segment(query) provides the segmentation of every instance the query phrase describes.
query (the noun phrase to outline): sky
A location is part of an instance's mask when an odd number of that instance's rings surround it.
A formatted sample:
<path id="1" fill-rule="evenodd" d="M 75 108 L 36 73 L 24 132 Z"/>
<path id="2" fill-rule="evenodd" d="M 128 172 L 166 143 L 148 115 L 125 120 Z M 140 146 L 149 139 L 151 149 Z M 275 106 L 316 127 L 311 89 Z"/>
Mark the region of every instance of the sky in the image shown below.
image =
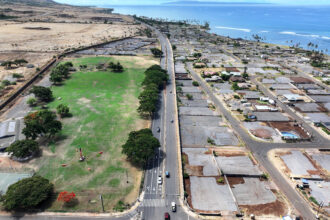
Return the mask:
<path id="1" fill-rule="evenodd" d="M 156 5 L 168 2 L 174 1 L 176 0 L 55 0 L 56 2 L 77 5 Z M 280 4 L 301 5 L 330 5 L 330 0 L 198 0 L 201 1 L 206 1 L 211 2 L 209 1 L 228 2 L 246 2 L 271 3 Z M 181 1 L 183 0 L 179 0 L 177 1 Z"/>

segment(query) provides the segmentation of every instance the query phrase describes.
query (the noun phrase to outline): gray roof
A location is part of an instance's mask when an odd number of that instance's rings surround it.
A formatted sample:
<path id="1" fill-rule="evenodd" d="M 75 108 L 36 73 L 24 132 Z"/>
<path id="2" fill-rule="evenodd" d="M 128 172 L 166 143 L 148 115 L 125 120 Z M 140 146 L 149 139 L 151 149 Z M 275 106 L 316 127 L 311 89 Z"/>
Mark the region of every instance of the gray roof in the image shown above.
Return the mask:
<path id="1" fill-rule="evenodd" d="M 279 83 L 285 83 L 283 84 L 290 83 L 292 82 L 292 80 L 286 77 L 277 77 L 275 80 Z"/>
<path id="2" fill-rule="evenodd" d="M 16 126 L 17 122 L 15 121 L 4 121 L 6 122 L 1 122 L 0 125 L 0 138 L 8 137 L 10 136 L 14 136 L 16 133 Z"/>

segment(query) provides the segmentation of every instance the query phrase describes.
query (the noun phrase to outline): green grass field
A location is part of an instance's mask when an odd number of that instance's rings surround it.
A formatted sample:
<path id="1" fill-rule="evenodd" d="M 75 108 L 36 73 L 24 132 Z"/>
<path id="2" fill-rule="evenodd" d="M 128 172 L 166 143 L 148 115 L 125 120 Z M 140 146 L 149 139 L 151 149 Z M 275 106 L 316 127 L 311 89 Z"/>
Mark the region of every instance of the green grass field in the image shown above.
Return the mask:
<path id="1" fill-rule="evenodd" d="M 119 200 L 130 202 L 134 201 L 138 192 L 141 173 L 125 161 L 125 157 L 121 153 L 121 145 L 126 141 L 129 132 L 147 126 L 147 122 L 140 119 L 136 111 L 138 104 L 138 96 L 141 91 L 141 83 L 144 77 L 144 70 L 157 62 L 148 57 L 90 57 L 71 60 L 78 70 L 80 64 L 88 64 L 88 70 L 75 72 L 62 86 L 53 86 L 52 88 L 55 100 L 49 104 L 50 109 L 54 109 L 60 104 L 67 104 L 73 116 L 63 120 L 63 129 L 61 133 L 62 139 L 44 148 L 43 156 L 36 161 L 39 170 L 39 174 L 51 180 L 55 185 L 56 191 L 72 191 L 76 193 L 79 201 L 78 205 L 72 208 L 63 208 L 58 202 L 54 202 L 49 210 L 60 210 L 101 211 L 101 206 L 99 200 L 99 194 L 103 195 L 106 210 L 110 211 Z M 126 70 L 122 73 L 104 72 L 93 69 L 94 64 L 119 60 Z M 79 162 L 79 154 L 78 149 L 81 147 L 87 159 L 83 162 Z M 67 167 L 62 167 L 63 163 Z"/>

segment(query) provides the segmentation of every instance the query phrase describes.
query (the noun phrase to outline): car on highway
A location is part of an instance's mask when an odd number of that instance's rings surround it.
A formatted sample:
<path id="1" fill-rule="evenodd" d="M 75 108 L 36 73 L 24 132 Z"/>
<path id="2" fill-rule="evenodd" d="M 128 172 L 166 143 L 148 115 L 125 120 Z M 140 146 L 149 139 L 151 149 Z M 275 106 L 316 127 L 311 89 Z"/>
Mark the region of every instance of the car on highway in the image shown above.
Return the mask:
<path id="1" fill-rule="evenodd" d="M 160 127 L 158 127 L 157 130 L 157 132 L 160 132 Z"/>
<path id="2" fill-rule="evenodd" d="M 165 175 L 168 179 L 170 176 L 170 175 L 169 171 L 165 171 Z"/>
<path id="3" fill-rule="evenodd" d="M 174 202 L 171 203 L 171 208 L 172 212 L 176 212 L 176 203 Z"/>
<path id="4" fill-rule="evenodd" d="M 172 123 L 175 121 L 172 119 L 171 122 Z"/>
<path id="5" fill-rule="evenodd" d="M 162 178 L 159 174 L 157 181 L 160 186 L 162 183 Z"/>
<path id="6" fill-rule="evenodd" d="M 167 212 L 164 214 L 165 220 L 169 220 L 170 218 L 170 216 L 168 212 Z"/>

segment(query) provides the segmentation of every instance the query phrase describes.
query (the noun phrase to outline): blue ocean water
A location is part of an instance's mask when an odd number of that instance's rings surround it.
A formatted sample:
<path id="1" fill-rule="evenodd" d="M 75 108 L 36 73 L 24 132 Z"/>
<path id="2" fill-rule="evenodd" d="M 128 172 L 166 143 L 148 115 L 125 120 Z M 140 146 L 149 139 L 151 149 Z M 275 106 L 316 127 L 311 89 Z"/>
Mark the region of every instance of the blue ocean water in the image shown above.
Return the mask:
<path id="1" fill-rule="evenodd" d="M 118 13 L 167 19 L 172 20 L 191 20 L 198 21 L 202 23 L 206 21 L 210 22 L 211 32 L 230 37 L 237 38 L 252 39 L 252 34 L 257 34 L 263 38 L 265 42 L 287 45 L 291 45 L 300 43 L 301 47 L 308 48 L 307 44 L 311 42 L 318 45 L 318 50 L 322 50 L 326 53 L 330 54 L 330 6 L 294 6 L 272 5 L 260 4 L 262 5 L 233 5 L 223 4 L 225 5 L 201 6 L 174 6 L 170 5 L 152 6 L 106 6 L 102 5 L 102 7 L 112 7 Z"/>

